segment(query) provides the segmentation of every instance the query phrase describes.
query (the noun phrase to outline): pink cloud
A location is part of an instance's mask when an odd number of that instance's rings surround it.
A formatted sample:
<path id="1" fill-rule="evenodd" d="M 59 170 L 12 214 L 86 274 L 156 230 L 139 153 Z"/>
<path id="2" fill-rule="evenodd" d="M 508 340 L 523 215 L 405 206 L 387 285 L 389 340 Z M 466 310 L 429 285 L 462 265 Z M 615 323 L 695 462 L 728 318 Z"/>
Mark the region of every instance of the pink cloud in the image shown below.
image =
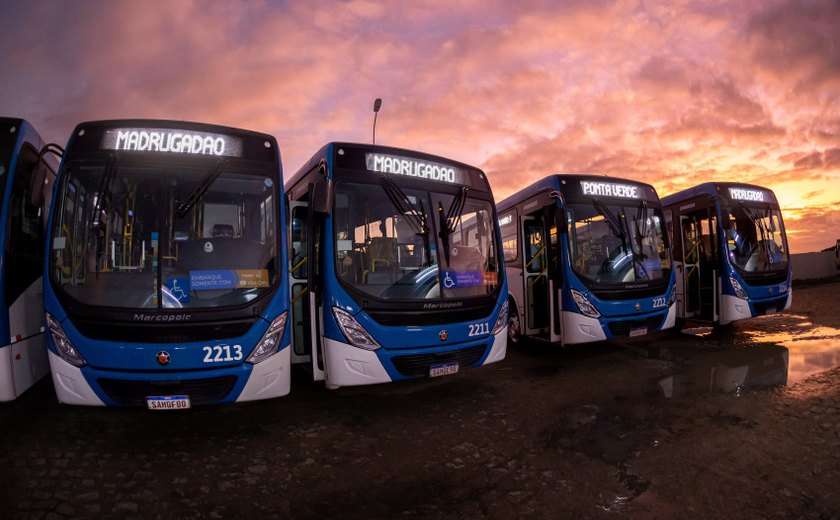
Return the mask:
<path id="1" fill-rule="evenodd" d="M 516 3 L 472 0 L 441 5 L 430 0 L 398 5 L 365 0 L 319 1 L 249 3 L 180 1 L 157 5 L 130 1 L 37 3 L 25 8 L 7 3 L 0 18 L 3 76 L 0 80 L 0 113 L 28 117 L 53 140 L 63 142 L 76 122 L 100 118 L 153 117 L 206 121 L 273 133 L 281 144 L 286 172 L 291 173 L 327 140 L 370 141 L 373 98 L 385 99 L 376 130 L 378 142 L 444 155 L 485 168 L 499 198 L 550 172 L 596 170 L 653 183 L 662 195 L 708 180 L 740 180 L 771 186 L 798 180 L 830 183 L 840 181 L 840 46 L 832 44 L 840 10 L 831 0 L 750 0 L 738 4 L 705 2 L 656 3 L 528 0 Z"/>

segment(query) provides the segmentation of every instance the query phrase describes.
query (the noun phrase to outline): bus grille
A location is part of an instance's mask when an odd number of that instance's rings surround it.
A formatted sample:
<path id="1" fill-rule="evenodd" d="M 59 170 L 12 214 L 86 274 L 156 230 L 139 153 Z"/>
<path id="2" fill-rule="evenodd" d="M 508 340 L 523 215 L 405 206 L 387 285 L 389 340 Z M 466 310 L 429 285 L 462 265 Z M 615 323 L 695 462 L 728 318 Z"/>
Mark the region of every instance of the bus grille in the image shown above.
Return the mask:
<path id="1" fill-rule="evenodd" d="M 393 357 L 392 361 L 395 367 L 400 374 L 407 377 L 428 375 L 430 366 L 454 362 L 458 362 L 460 367 L 467 367 L 476 364 L 483 356 L 487 348 L 485 345 L 479 345 L 458 350 L 440 353 L 398 356 Z"/>
<path id="2" fill-rule="evenodd" d="M 143 324 L 86 320 L 74 320 L 74 324 L 82 335 L 92 339 L 108 341 L 115 341 L 141 343 L 184 343 L 200 341 L 211 341 L 219 339 L 234 338 L 245 335 L 256 322 L 255 318 L 244 320 L 216 323 L 197 322 L 160 325 L 156 324 Z"/>
<path id="3" fill-rule="evenodd" d="M 237 376 L 223 376 L 212 378 L 165 381 L 147 381 L 123 380 L 100 378 L 97 382 L 109 398 L 121 405 L 134 406 L 146 406 L 146 396 L 156 396 L 188 395 L 192 404 L 206 404 L 220 401 L 228 395 L 237 382 Z"/>
<path id="4" fill-rule="evenodd" d="M 608 324 L 609 329 L 611 334 L 616 337 L 629 337 L 631 329 L 646 328 L 648 332 L 658 330 L 661 325 L 664 318 L 663 316 L 657 316 L 642 320 L 615 321 Z"/>

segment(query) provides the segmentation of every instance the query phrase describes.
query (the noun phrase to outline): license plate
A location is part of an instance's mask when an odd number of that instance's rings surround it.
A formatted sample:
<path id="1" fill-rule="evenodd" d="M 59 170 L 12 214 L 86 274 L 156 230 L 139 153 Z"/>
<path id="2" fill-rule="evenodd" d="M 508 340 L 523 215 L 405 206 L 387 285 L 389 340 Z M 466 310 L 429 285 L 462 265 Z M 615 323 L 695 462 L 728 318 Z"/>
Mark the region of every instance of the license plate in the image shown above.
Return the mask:
<path id="1" fill-rule="evenodd" d="M 186 409 L 192 408 L 191 407 L 189 396 L 149 396 L 147 399 L 147 405 L 149 410 L 163 410 Z"/>
<path id="2" fill-rule="evenodd" d="M 455 362 L 456 363 L 448 363 L 440 365 L 431 366 L 429 376 L 432 377 L 436 377 L 454 374 L 459 371 L 459 363 Z"/>
<path id="3" fill-rule="evenodd" d="M 629 336 L 632 337 L 640 336 L 644 335 L 648 332 L 646 327 L 640 327 L 638 328 L 634 328 L 630 329 Z"/>
<path id="4" fill-rule="evenodd" d="M 769 307 L 771 308 L 767 308 L 765 312 L 765 315 L 772 315 L 778 313 L 777 308 L 773 307 Z"/>

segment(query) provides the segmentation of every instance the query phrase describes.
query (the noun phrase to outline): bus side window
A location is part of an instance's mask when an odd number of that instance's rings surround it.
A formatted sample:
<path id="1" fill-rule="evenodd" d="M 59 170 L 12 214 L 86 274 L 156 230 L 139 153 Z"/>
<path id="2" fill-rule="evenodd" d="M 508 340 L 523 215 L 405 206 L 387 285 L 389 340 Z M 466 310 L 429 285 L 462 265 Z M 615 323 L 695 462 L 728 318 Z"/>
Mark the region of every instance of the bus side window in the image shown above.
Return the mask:
<path id="1" fill-rule="evenodd" d="M 511 262 L 516 260 L 518 256 L 518 227 L 516 224 L 515 212 L 512 212 L 502 216 L 499 219 L 501 226 L 502 242 L 505 262 Z"/>

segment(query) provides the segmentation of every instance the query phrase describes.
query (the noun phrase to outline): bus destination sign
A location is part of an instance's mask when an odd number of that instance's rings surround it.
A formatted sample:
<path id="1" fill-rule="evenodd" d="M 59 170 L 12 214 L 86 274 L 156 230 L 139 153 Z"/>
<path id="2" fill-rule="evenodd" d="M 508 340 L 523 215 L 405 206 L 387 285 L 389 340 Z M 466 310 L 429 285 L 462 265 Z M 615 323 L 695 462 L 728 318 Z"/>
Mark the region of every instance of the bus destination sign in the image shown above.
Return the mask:
<path id="1" fill-rule="evenodd" d="M 638 199 L 642 197 L 638 186 L 605 182 L 581 181 L 582 191 L 583 195 Z"/>
<path id="2" fill-rule="evenodd" d="M 171 129 L 133 128 L 106 130 L 102 144 L 103 149 L 122 151 L 134 151 L 219 156 L 238 157 L 242 156 L 242 143 L 241 139 L 219 134 Z"/>
<path id="3" fill-rule="evenodd" d="M 767 198 L 763 190 L 740 188 L 733 188 L 729 188 L 730 198 L 733 200 L 760 202 L 766 202 Z"/>
<path id="4" fill-rule="evenodd" d="M 366 153 L 366 166 L 369 171 L 379 172 L 400 175 L 441 182 L 463 184 L 464 173 L 461 169 L 438 163 L 407 157 L 376 153 Z"/>

